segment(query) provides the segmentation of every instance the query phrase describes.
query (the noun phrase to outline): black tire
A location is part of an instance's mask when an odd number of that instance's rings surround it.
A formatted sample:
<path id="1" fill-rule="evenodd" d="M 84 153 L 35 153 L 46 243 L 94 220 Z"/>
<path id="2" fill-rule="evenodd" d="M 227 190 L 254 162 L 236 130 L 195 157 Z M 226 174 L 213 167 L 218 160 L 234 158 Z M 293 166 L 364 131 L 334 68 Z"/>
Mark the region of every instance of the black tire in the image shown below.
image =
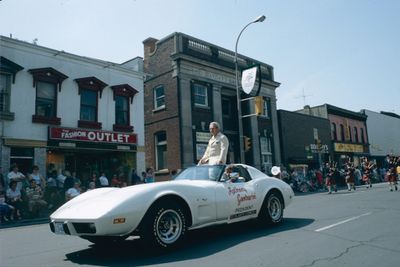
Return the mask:
<path id="1" fill-rule="evenodd" d="M 156 248 L 167 249 L 174 248 L 181 244 L 185 236 L 187 229 L 187 220 L 186 215 L 181 206 L 174 202 L 166 202 L 164 203 L 159 203 L 152 207 L 145 219 L 142 233 L 143 241 L 149 245 Z"/>
<path id="2" fill-rule="evenodd" d="M 263 202 L 258 218 L 263 224 L 267 223 L 268 224 L 275 225 L 281 223 L 283 219 L 283 214 L 284 206 L 282 198 L 279 193 L 272 191 L 274 192 L 269 192 Z"/>

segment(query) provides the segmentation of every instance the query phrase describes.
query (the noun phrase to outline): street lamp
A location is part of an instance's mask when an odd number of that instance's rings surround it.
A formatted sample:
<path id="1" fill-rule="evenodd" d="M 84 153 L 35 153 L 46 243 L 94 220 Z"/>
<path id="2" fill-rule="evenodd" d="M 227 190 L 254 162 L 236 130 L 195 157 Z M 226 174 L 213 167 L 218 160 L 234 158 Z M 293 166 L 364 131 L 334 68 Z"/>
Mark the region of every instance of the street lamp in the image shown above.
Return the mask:
<path id="1" fill-rule="evenodd" d="M 235 49 L 235 60 L 234 58 L 235 66 L 235 75 L 237 99 L 238 120 L 239 136 L 239 141 L 240 157 L 239 162 L 244 163 L 245 163 L 244 145 L 243 142 L 244 142 L 243 137 L 242 114 L 241 107 L 241 101 L 239 85 L 238 80 L 238 69 L 237 52 L 237 48 L 239 40 L 244 30 L 251 24 L 264 21 L 266 17 L 263 15 L 258 17 L 254 20 L 247 24 L 240 32 L 236 40 Z"/>

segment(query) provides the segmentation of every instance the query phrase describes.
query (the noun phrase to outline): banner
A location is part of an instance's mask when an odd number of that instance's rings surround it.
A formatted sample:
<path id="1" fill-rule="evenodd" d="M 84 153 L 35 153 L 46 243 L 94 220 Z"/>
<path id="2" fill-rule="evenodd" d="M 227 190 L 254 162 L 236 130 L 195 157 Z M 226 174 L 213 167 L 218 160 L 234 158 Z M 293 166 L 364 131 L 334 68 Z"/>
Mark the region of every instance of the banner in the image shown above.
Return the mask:
<path id="1" fill-rule="evenodd" d="M 252 67 L 252 68 L 244 70 L 242 74 L 242 78 L 241 83 L 243 91 L 247 94 L 248 94 L 253 90 L 256 79 L 257 73 L 257 67 Z"/>

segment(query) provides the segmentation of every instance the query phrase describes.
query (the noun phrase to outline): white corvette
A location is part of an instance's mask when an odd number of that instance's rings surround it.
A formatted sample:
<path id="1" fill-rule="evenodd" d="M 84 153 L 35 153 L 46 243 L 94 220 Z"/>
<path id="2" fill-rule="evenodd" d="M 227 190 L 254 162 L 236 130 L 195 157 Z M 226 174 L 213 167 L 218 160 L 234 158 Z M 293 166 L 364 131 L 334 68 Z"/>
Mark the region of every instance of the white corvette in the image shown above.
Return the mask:
<path id="1" fill-rule="evenodd" d="M 51 231 L 57 234 L 78 236 L 94 243 L 107 243 L 111 241 L 123 240 L 132 235 L 137 236 L 152 245 L 163 248 L 174 247 L 182 241 L 187 230 L 195 229 L 218 224 L 232 223 L 256 218 L 265 223 L 276 224 L 282 221 L 283 211 L 291 202 L 294 194 L 290 186 L 278 179 L 269 177 L 253 167 L 241 164 L 235 164 L 232 176 L 239 175 L 235 182 L 224 180 L 224 174 L 225 165 L 207 165 L 191 167 L 183 171 L 172 181 L 138 185 L 121 188 L 115 188 L 109 187 L 92 190 L 82 194 L 64 204 L 50 216 L 50 225 Z"/>

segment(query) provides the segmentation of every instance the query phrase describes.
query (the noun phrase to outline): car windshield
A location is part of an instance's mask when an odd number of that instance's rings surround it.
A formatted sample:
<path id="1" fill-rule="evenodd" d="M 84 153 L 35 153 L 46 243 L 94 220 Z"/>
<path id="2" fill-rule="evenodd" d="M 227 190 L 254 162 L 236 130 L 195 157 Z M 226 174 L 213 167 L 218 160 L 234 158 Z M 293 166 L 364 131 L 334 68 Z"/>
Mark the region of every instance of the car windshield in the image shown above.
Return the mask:
<path id="1" fill-rule="evenodd" d="M 176 180 L 207 180 L 218 181 L 224 170 L 225 166 L 226 165 L 200 165 L 202 166 L 198 166 L 190 167 L 181 172 L 175 179 Z"/>

